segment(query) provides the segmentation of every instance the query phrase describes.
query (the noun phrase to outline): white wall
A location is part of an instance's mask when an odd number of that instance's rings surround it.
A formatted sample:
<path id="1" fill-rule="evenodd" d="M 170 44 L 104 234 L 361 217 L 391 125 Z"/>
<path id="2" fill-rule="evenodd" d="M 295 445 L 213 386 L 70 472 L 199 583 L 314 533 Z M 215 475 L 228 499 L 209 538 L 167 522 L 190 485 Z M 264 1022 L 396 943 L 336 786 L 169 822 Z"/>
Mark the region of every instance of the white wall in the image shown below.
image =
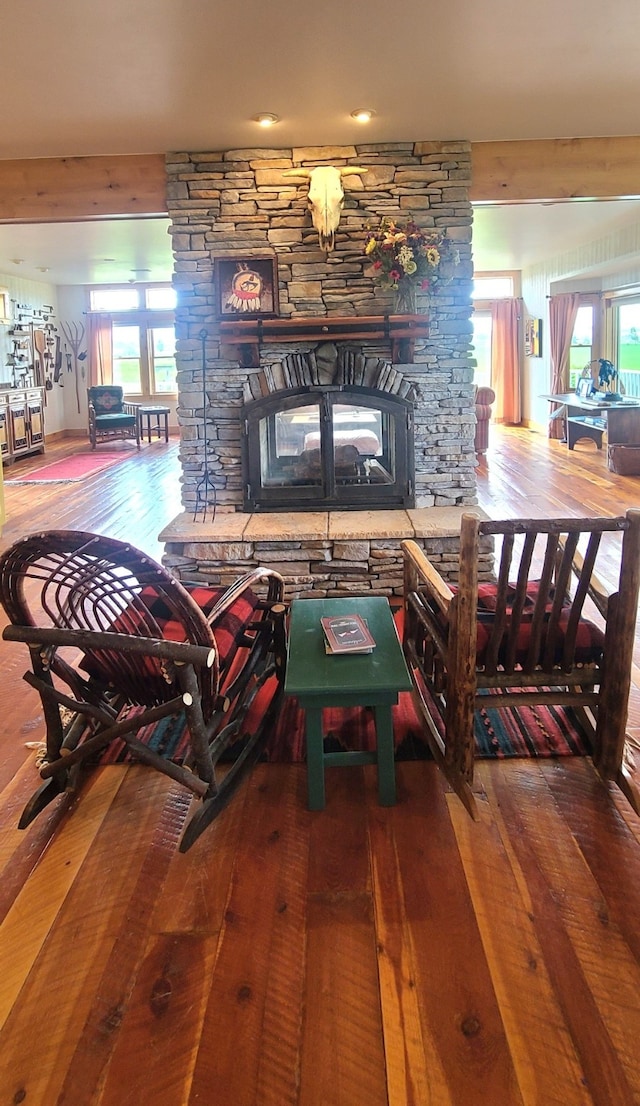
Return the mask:
<path id="1" fill-rule="evenodd" d="M 543 262 L 522 272 L 522 292 L 526 314 L 543 319 L 542 358 L 525 358 L 523 369 L 523 419 L 546 433 L 550 405 L 539 396 L 551 390 L 551 366 L 549 346 L 549 296 L 554 293 L 573 291 L 610 291 L 632 285 L 640 285 L 640 223 L 635 223 L 583 244 L 569 251 L 550 257 Z M 604 273 L 594 273 L 595 268 L 606 269 Z"/>
<path id="2" fill-rule="evenodd" d="M 81 430 L 88 434 L 87 398 L 86 393 L 88 385 L 88 357 L 76 362 L 73 357 L 72 348 L 67 340 L 63 329 L 73 337 L 82 338 L 80 352 L 88 351 L 86 313 L 88 302 L 87 292 L 84 286 L 59 286 L 57 290 L 63 348 L 64 426 L 66 430 L 76 433 Z M 71 358 L 71 371 L 67 370 L 68 354 Z"/>
<path id="3" fill-rule="evenodd" d="M 526 271 L 522 273 L 522 293 L 524 305 L 524 315 L 542 319 L 542 328 L 541 357 L 537 358 L 523 356 L 522 401 L 522 416 L 524 421 L 546 429 L 547 422 L 550 410 L 548 401 L 540 400 L 540 395 L 550 392 L 551 374 L 549 345 L 548 283 L 544 272 L 533 274 Z"/>
<path id="4" fill-rule="evenodd" d="M 0 286 L 8 288 L 13 311 L 17 303 L 26 304 L 33 309 L 42 309 L 45 305 L 53 307 L 53 317 L 51 321 L 59 327 L 57 288 L 49 283 L 22 279 L 11 273 L 0 273 Z M 62 430 L 65 425 L 65 409 L 63 389 L 54 383 L 52 390 L 45 392 L 46 403 L 45 416 L 45 433 L 49 434 Z M 12 346 L 9 332 L 12 325 L 0 324 L 0 383 L 10 385 L 12 380 L 11 367 L 7 362 Z"/>

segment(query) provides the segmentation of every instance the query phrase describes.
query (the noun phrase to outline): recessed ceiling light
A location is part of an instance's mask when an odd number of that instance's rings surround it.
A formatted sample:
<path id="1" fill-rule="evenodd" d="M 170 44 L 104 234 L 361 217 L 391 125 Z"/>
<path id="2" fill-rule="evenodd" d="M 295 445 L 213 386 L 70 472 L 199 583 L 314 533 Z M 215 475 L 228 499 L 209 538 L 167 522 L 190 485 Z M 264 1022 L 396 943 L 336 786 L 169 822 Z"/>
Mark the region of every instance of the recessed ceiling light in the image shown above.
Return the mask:
<path id="1" fill-rule="evenodd" d="M 21 265 L 25 262 L 23 258 L 14 258 L 12 259 L 11 259 L 13 264 L 17 265 Z"/>
<path id="2" fill-rule="evenodd" d="M 375 114 L 375 113 L 372 109 L 360 108 L 351 112 L 351 117 L 361 123 L 369 123 Z"/>
<path id="3" fill-rule="evenodd" d="M 260 126 L 269 127 L 279 122 L 279 116 L 272 113 L 263 112 L 255 116 L 254 119 Z"/>
<path id="4" fill-rule="evenodd" d="M 43 273 L 50 271 L 50 268 L 47 266 L 38 266 L 38 271 L 39 271 Z"/>

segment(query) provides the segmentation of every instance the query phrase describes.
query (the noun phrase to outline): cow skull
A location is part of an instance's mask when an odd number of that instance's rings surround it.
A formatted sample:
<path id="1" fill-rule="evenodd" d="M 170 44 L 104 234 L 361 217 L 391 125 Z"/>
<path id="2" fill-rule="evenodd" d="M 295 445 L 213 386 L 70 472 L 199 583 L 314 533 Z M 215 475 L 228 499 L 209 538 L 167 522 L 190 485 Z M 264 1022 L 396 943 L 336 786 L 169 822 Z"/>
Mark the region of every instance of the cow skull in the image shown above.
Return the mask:
<path id="1" fill-rule="evenodd" d="M 368 169 L 354 166 L 337 167 L 331 166 L 319 166 L 309 169 L 297 169 L 285 170 L 283 175 L 288 176 L 307 177 L 309 181 L 308 201 L 314 227 L 319 232 L 319 242 L 321 249 L 328 253 L 334 249 L 335 236 L 344 202 L 344 193 L 341 179 L 346 176 L 366 173 Z"/>

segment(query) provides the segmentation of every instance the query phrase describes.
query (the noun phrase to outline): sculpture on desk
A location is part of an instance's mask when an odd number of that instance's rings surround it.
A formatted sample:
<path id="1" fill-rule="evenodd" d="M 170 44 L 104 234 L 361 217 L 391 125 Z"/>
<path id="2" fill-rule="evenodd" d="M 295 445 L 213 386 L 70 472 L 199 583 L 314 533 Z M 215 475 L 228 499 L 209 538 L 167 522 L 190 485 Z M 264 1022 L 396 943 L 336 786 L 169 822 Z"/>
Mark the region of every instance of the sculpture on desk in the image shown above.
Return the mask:
<path id="1" fill-rule="evenodd" d="M 621 399 L 624 389 L 617 370 L 611 361 L 600 357 L 589 362 L 582 372 L 582 378 L 592 378 L 594 391 L 604 392 L 603 401 L 613 402 Z"/>

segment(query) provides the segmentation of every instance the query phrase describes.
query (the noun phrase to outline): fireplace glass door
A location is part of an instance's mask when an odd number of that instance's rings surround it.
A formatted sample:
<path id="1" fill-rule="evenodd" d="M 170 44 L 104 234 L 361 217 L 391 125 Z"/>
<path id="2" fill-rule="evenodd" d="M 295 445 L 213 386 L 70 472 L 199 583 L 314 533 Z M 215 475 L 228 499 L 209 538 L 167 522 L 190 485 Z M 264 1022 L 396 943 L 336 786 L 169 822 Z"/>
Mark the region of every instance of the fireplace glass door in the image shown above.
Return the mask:
<path id="1" fill-rule="evenodd" d="M 412 405 L 409 401 L 371 389 L 353 387 L 348 389 L 312 387 L 281 392 L 245 406 L 245 510 L 271 509 L 356 508 L 410 506 L 413 502 L 413 458 Z"/>

